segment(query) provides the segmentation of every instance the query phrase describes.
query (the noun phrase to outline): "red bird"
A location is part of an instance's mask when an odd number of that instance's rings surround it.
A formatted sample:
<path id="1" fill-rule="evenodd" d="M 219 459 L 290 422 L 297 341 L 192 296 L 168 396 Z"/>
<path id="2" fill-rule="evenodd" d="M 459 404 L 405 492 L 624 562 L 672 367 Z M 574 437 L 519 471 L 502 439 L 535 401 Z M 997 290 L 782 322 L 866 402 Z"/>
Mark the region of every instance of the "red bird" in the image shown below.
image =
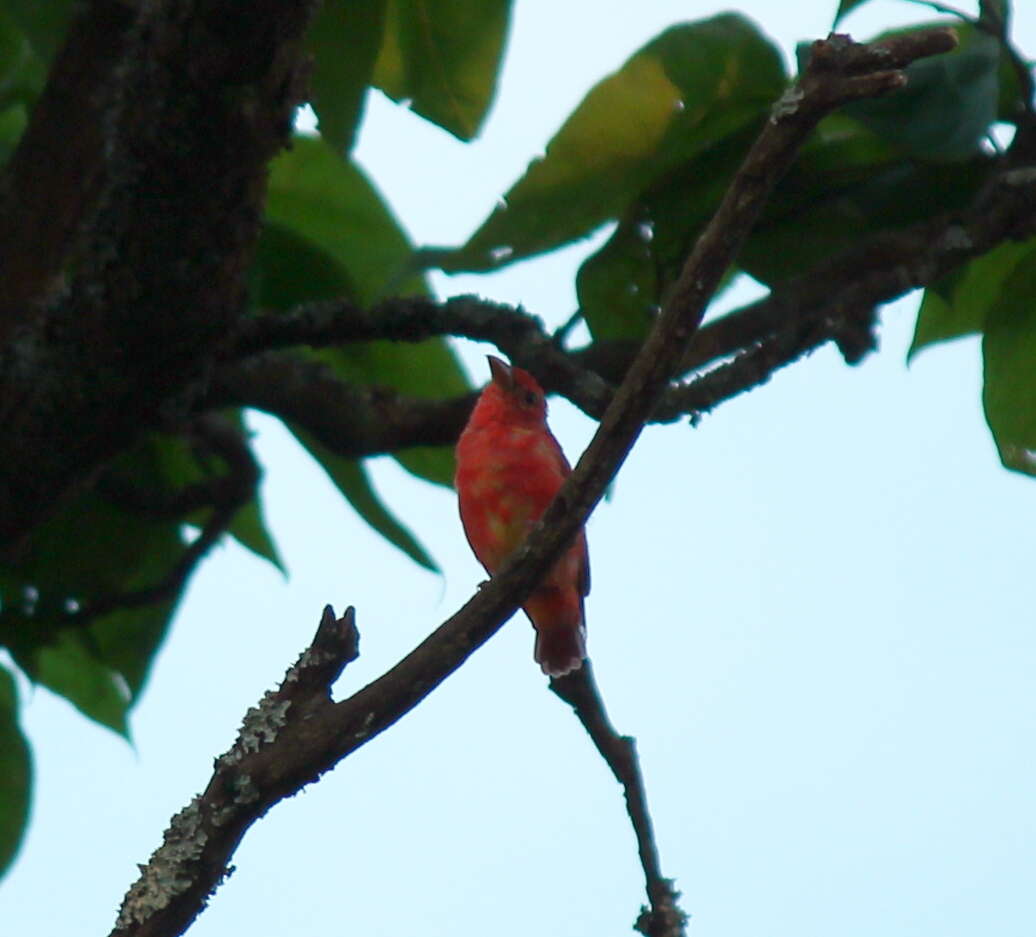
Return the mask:
<path id="1" fill-rule="evenodd" d="M 475 555 L 490 575 L 494 575 L 543 513 L 571 470 L 559 444 L 546 425 L 546 404 L 542 388 L 531 374 L 489 355 L 492 380 L 483 391 L 458 442 L 456 484 L 463 527 Z M 557 678 L 578 669 L 586 656 L 584 602 L 590 586 L 587 541 L 582 531 L 522 606 L 537 632 L 534 655 L 544 673 Z"/>

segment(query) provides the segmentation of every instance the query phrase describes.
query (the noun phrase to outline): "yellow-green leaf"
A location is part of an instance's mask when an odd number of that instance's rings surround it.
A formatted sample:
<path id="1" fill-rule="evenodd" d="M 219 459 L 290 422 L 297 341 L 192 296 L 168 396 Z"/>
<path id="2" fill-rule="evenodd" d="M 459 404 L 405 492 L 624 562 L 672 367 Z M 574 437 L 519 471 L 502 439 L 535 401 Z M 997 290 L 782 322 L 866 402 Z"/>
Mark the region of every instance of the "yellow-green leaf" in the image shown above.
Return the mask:
<path id="1" fill-rule="evenodd" d="M 500 63 L 509 25 L 511 2 L 507 0 L 388 0 L 383 44 L 374 71 L 374 83 L 396 101 L 405 101 L 417 113 L 463 140 L 470 140 L 478 131 L 494 96 Z"/>
<path id="2" fill-rule="evenodd" d="M 605 222 L 620 216 L 637 196 L 725 136 L 754 121 L 781 92 L 786 81 L 778 52 L 753 24 L 738 15 L 727 14 L 696 23 L 675 26 L 648 43 L 615 72 L 594 86 L 550 141 L 542 158 L 536 159 L 465 245 L 454 250 L 423 251 L 424 262 L 451 271 L 485 271 L 554 248 L 586 235 Z"/>
<path id="3" fill-rule="evenodd" d="M 351 149 L 363 108 L 375 61 L 382 43 L 386 0 L 326 0 L 319 7 L 306 37 L 307 47 L 313 56 L 313 69 L 310 81 L 312 105 L 317 116 L 320 133 L 332 146 L 344 152 Z"/>

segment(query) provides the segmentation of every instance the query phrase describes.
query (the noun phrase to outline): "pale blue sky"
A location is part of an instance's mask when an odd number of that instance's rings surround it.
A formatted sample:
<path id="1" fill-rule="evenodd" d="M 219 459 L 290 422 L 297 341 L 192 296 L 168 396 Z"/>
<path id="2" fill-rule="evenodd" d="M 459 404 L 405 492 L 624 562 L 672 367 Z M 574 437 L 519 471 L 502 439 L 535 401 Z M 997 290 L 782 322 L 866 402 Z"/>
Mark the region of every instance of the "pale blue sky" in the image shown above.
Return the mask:
<path id="1" fill-rule="evenodd" d="M 916 298 L 885 310 L 881 353 L 851 370 L 829 348 L 706 418 L 698 429 L 676 426 L 648 429 L 589 528 L 594 587 L 588 606 L 591 656 L 618 729 L 637 736 L 666 874 L 676 877 L 695 937 L 1031 937 L 1036 930 L 1036 807 L 1033 799 L 1036 648 L 1032 554 L 1036 483 L 1002 470 L 981 417 L 979 347 L 973 339 L 930 350 L 905 367 Z M 641 874 L 619 790 L 573 717 L 550 693 L 531 659 L 532 631 L 518 617 L 414 713 L 250 831 L 234 860 L 237 870 L 190 933 L 196 937 L 236 934 L 602 935 L 627 933 L 643 899 Z M 229 747 L 242 715 L 308 643 L 324 603 L 357 605 L 363 653 L 338 686 L 344 695 L 378 675 L 466 599 L 483 575 L 464 542 L 452 494 L 416 481 L 384 459 L 374 469 L 377 485 L 443 567 L 444 577 L 429 575 L 365 529 L 312 464 L 269 419 L 257 417 L 268 517 L 292 573 L 289 581 L 234 546 L 221 547 L 197 575 L 133 722 L 136 751 L 41 690 L 33 694 L 24 719 L 35 748 L 38 794 L 29 841 L 0 894 L 3 933 L 53 937 L 107 933 L 122 895 L 158 841 L 169 817 L 206 783 L 214 756 Z M 376 98 L 359 153 L 417 241 L 446 244 L 466 237 L 593 82 L 666 25 L 717 11 L 702 2 L 592 3 L 520 1 L 499 100 L 481 141 L 469 148 Z M 555 325 L 573 309 L 572 273 L 590 243 L 488 278 L 438 279 L 442 294 L 473 291 L 526 306 Z M 744 6 L 788 54 L 797 40 L 826 33 L 834 3 L 757 3 Z M 573 460 L 594 429 L 571 405 L 552 401 L 552 424 Z M 891 19 L 920 19 L 923 8 L 875 1 L 846 26 L 861 38 Z M 1022 45 L 1036 54 L 1036 16 L 1031 5 L 1017 16 Z M 484 379 L 483 347 L 462 349 L 476 381 Z"/>

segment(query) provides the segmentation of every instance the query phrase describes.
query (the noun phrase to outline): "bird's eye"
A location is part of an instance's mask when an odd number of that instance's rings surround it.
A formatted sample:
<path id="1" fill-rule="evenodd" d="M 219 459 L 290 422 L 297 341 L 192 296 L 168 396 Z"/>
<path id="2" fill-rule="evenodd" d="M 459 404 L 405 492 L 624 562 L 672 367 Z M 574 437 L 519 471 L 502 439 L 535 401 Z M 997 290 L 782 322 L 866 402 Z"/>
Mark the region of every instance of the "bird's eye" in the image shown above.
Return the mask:
<path id="1" fill-rule="evenodd" d="M 537 404 L 537 396 L 535 392 L 527 389 L 523 391 L 522 400 L 525 405 L 531 407 Z"/>

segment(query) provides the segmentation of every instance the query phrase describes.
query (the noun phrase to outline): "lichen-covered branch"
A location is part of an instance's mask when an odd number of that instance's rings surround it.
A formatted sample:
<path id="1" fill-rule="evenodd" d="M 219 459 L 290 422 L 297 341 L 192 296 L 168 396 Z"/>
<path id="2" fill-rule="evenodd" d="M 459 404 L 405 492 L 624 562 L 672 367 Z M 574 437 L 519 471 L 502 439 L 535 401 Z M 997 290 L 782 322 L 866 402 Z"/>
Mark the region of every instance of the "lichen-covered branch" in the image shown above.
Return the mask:
<path id="1" fill-rule="evenodd" d="M 337 620 L 329 605 L 324 612 L 314 639 L 287 674 L 277 690 L 268 693 L 245 716 L 234 746 L 216 760 L 213 775 L 205 791 L 173 817 L 162 841 L 123 900 L 112 936 L 167 937 L 183 933 L 208 902 L 208 896 L 227 873 L 223 862 L 252 823 L 279 799 L 293 792 L 284 785 L 282 766 L 300 764 L 299 737 L 306 734 L 306 721 L 316 713 L 331 706 L 330 687 L 350 661 L 357 659 L 359 639 L 352 608 Z M 306 780 L 316 780 L 318 771 Z"/>
<path id="2" fill-rule="evenodd" d="M 366 310 L 347 300 L 317 301 L 284 313 L 259 314 L 243 319 L 237 329 L 225 363 L 216 375 L 257 353 L 300 345 L 323 346 L 380 339 L 413 342 L 450 334 L 490 342 L 510 357 L 512 362 L 535 373 L 545 388 L 568 397 L 592 416 L 601 416 L 612 394 L 602 378 L 580 366 L 547 334 L 540 319 L 523 309 L 465 294 L 440 302 L 426 297 L 391 298 Z"/>

